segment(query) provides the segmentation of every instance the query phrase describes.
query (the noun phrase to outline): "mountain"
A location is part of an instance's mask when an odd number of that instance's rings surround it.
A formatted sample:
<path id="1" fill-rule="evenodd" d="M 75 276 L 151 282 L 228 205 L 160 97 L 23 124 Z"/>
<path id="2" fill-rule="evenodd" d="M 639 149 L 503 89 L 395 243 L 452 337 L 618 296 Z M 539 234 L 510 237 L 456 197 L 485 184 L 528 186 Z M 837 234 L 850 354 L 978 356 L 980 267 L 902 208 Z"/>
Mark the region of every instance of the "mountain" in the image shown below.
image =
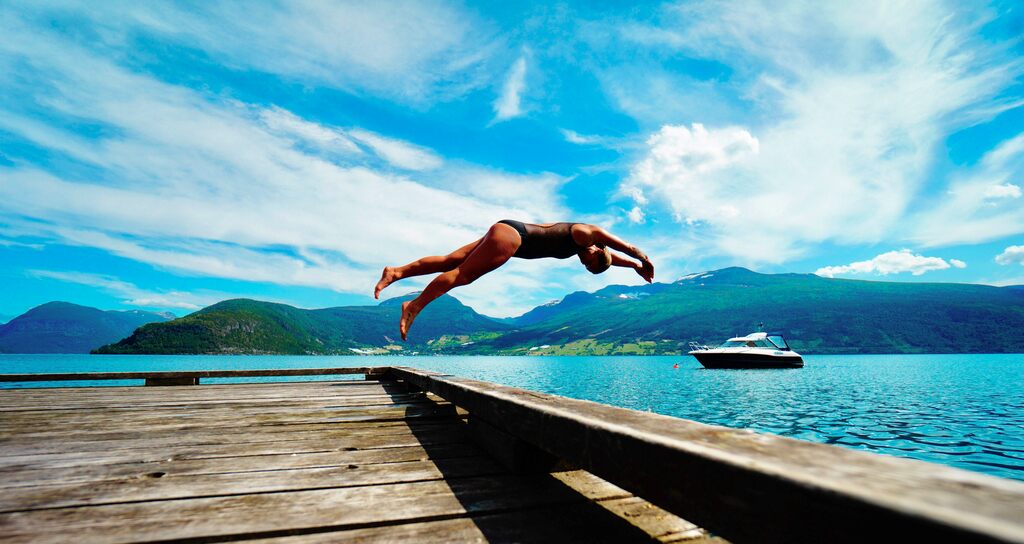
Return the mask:
<path id="1" fill-rule="evenodd" d="M 634 286 L 612 285 L 592 293 L 577 292 L 513 318 L 498 321 L 481 315 L 446 294 L 419 315 L 406 344 L 397 337 L 400 303 L 414 295 L 388 300 L 378 305 L 305 310 L 285 305 L 244 299 L 224 301 L 177 320 L 145 325 L 121 342 L 100 348 L 97 353 L 261 353 L 314 354 L 351 353 L 567 354 L 685 354 L 689 340 L 716 345 L 729 337 L 756 331 L 759 321 L 784 332 L 795 350 L 808 353 L 1024 352 L 1024 289 L 962 284 L 885 282 L 824 278 L 809 274 L 759 274 L 739 267 L 684 276 L 676 282 Z"/>
<path id="2" fill-rule="evenodd" d="M 219 354 L 224 353 L 259 354 L 322 354 L 383 353 L 404 350 L 432 352 L 496 336 L 510 327 L 477 313 L 454 298 L 446 295 L 438 299 L 419 315 L 409 335 L 409 343 L 402 343 L 398 334 L 401 302 L 411 299 L 414 294 L 381 302 L 378 306 L 356 306 L 306 310 L 286 305 L 245 299 L 226 300 L 174 321 L 145 325 L 120 342 L 98 348 L 95 353 L 108 354 L 131 353 L 160 354 L 183 353 Z"/>
<path id="3" fill-rule="evenodd" d="M 674 283 L 637 286 L 610 286 L 593 293 L 572 293 L 560 303 L 541 307 L 509 321 L 518 330 L 472 346 L 471 351 L 513 353 L 549 353 L 561 354 L 646 353 L 685 353 L 689 340 L 716 345 L 730 336 L 753 332 L 760 321 L 771 329 L 784 331 L 796 350 L 814 353 L 1012 352 L 1024 352 L 1024 290 L 965 284 L 882 282 L 824 278 L 809 274 L 759 274 L 743 268 L 730 268 L 685 276 Z"/>
<path id="4" fill-rule="evenodd" d="M 0 314 L 0 325 L 2 325 L 8 322 L 8 321 L 13 317 L 5 314 Z"/>
<path id="5" fill-rule="evenodd" d="M 164 321 L 174 317 L 163 314 L 135 310 L 127 311 L 106 311 L 65 302 L 54 301 L 38 306 L 0 326 L 0 352 L 9 353 L 88 353 L 97 347 L 123 338 L 140 326 L 153 322 Z"/>

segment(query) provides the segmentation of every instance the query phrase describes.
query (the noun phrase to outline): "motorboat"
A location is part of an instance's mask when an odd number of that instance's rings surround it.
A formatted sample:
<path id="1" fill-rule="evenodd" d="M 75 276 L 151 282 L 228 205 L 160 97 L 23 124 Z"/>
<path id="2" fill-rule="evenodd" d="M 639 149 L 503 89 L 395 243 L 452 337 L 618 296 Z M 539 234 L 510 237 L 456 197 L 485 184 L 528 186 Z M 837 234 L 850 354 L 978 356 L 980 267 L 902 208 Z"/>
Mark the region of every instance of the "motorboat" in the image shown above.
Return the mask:
<path id="1" fill-rule="evenodd" d="M 731 338 L 719 346 L 711 347 L 691 341 L 689 354 L 695 357 L 707 369 L 733 368 L 802 368 L 804 364 L 801 356 L 790 348 L 781 333 L 767 332 L 758 332 L 744 336 Z"/>

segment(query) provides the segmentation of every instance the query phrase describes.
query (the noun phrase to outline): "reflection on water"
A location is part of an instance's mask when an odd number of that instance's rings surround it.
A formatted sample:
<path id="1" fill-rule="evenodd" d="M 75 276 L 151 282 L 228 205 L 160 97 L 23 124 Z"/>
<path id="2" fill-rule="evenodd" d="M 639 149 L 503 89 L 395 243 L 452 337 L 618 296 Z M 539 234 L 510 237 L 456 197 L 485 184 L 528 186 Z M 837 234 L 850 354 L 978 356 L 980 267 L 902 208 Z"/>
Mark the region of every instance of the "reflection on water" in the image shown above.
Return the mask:
<path id="1" fill-rule="evenodd" d="M 54 356 L 0 356 L 0 372 L 112 371 L 405 365 L 567 396 L 738 428 L 749 428 L 803 439 L 942 463 L 999 476 L 1024 480 L 1024 355 L 908 355 L 806 356 L 804 369 L 756 370 L 705 370 L 690 357 L 338 357 Z"/>

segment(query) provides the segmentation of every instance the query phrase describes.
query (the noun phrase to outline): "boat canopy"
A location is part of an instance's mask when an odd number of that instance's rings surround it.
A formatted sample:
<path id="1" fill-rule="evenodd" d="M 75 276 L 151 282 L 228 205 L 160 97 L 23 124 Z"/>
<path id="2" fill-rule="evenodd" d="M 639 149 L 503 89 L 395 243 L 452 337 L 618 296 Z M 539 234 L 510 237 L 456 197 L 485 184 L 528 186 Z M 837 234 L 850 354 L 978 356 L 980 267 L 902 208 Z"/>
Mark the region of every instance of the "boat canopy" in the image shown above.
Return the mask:
<path id="1" fill-rule="evenodd" d="M 753 333 L 746 336 L 738 337 L 734 337 L 727 340 L 730 342 L 741 342 L 763 340 L 767 338 L 767 333 L 763 332 L 756 332 L 758 333 Z"/>
<path id="2" fill-rule="evenodd" d="M 767 333 L 763 332 L 757 332 L 746 336 L 729 338 L 724 344 L 718 347 L 739 347 L 743 346 L 752 347 L 762 347 L 789 351 L 790 349 L 782 335 L 782 333 L 776 332 Z"/>

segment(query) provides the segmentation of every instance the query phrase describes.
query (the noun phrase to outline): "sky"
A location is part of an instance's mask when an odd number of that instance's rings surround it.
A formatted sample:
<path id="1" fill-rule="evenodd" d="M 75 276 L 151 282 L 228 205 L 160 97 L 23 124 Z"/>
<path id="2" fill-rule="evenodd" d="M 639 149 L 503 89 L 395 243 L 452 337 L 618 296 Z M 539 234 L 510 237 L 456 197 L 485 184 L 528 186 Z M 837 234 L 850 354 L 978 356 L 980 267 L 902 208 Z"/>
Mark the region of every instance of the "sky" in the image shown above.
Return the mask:
<path id="1" fill-rule="evenodd" d="M 226 298 L 250 297 L 310 308 L 375 303 L 371 294 L 382 267 L 449 252 L 480 237 L 497 220 L 586 222 L 602 226 L 650 254 L 659 282 L 726 266 L 868 280 L 1024 284 L 1024 10 L 1018 2 L 614 2 L 126 2 L 12 1 L 0 3 L 0 286 L 0 315 L 12 316 L 52 299 L 105 308 L 160 310 L 182 315 Z M 574 259 L 516 260 L 452 294 L 485 315 L 511 316 L 575 291 L 643 282 L 628 268 L 592 276 Z M 429 277 L 401 280 L 383 293 L 393 297 L 423 288 Z"/>

